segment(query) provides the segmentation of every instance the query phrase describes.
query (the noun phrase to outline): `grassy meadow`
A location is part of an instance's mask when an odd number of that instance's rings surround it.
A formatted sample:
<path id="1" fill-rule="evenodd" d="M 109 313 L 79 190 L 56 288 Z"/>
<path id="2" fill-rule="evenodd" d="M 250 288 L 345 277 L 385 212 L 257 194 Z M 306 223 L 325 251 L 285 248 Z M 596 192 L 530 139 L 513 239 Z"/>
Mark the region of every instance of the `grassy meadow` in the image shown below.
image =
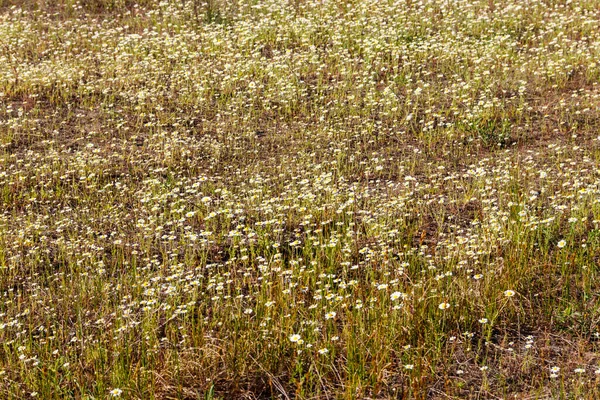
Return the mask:
<path id="1" fill-rule="evenodd" d="M 0 399 L 599 399 L 600 395 L 600 0 L 91 0 L 0 0 Z"/>

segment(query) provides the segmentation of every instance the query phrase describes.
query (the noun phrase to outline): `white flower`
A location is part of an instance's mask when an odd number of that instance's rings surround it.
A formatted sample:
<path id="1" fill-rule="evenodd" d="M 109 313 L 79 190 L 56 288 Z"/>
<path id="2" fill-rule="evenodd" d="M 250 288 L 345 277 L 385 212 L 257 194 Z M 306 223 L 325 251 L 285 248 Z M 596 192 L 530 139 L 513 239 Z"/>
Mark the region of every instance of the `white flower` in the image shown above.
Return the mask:
<path id="1" fill-rule="evenodd" d="M 509 297 L 509 298 L 514 296 L 517 293 L 513 290 L 509 290 L 511 289 L 504 291 L 504 295 L 505 297 Z"/>
<path id="2" fill-rule="evenodd" d="M 441 310 L 445 310 L 449 308 L 450 306 L 450 304 L 446 302 L 445 302 L 438 304 L 438 308 Z"/>
<path id="3" fill-rule="evenodd" d="M 325 319 L 327 319 L 327 320 L 335 318 L 336 314 L 337 313 L 333 311 L 331 312 L 330 312 L 325 315 Z"/>
<path id="4" fill-rule="evenodd" d="M 393 300 L 393 301 L 398 299 L 402 297 L 402 293 L 397 291 L 391 294 L 390 299 Z"/>
<path id="5" fill-rule="evenodd" d="M 414 368 L 414 365 L 412 364 L 406 364 L 405 366 L 404 364 L 404 369 L 411 370 L 415 369 Z"/>
<path id="6" fill-rule="evenodd" d="M 318 352 L 319 354 L 323 355 L 328 353 L 330 351 L 326 348 L 321 348 L 323 349 L 319 349 Z"/>
<path id="7" fill-rule="evenodd" d="M 566 246 L 566 242 L 563 238 L 563 240 L 560 240 L 557 245 L 558 248 L 564 248 Z"/>
<path id="8" fill-rule="evenodd" d="M 117 388 L 110 390 L 110 395 L 113 397 L 120 397 L 123 391 L 121 389 Z"/>
<path id="9" fill-rule="evenodd" d="M 488 319 L 486 318 L 481 318 L 480 320 L 479 318 L 479 323 L 484 324 L 488 323 Z"/>
<path id="10" fill-rule="evenodd" d="M 289 339 L 291 342 L 296 343 L 300 341 L 301 340 L 301 336 L 298 334 L 294 334 L 290 336 Z"/>

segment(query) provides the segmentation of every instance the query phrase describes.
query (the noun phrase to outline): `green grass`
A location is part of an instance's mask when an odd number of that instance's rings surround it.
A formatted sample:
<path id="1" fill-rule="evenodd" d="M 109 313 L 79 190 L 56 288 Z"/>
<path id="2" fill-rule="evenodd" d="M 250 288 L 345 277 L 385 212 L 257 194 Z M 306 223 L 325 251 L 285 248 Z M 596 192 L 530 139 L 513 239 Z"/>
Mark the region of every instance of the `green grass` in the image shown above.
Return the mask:
<path id="1" fill-rule="evenodd" d="M 347 1 L 122 1 L 0 1 L 0 398 L 255 399 L 598 398 L 599 351 L 600 161 L 600 3 L 596 1 Z"/>

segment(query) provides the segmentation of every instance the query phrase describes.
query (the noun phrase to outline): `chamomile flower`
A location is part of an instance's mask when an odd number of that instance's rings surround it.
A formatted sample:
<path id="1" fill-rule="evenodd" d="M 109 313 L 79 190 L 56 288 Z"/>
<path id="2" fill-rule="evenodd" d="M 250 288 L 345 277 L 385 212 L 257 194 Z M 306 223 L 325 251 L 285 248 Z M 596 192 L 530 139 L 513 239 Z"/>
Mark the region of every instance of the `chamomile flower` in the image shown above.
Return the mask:
<path id="1" fill-rule="evenodd" d="M 292 334 L 289 338 L 289 340 L 293 343 L 297 343 L 301 341 L 302 340 L 300 335 L 298 334 Z"/>
<path id="2" fill-rule="evenodd" d="M 394 292 L 390 295 L 390 299 L 393 301 L 400 299 L 402 297 L 402 293 L 397 291 L 395 292 Z"/>

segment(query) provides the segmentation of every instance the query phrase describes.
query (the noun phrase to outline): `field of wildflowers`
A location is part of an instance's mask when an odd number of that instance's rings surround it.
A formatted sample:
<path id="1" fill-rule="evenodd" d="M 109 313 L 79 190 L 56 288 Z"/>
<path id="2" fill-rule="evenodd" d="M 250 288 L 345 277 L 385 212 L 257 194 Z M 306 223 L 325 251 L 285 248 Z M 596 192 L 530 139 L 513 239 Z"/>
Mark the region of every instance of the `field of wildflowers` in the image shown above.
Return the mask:
<path id="1" fill-rule="evenodd" d="M 600 393 L 600 0 L 579 0 L 125 0 L 0 0 L 0 399 L 500 399 L 598 399 Z"/>

